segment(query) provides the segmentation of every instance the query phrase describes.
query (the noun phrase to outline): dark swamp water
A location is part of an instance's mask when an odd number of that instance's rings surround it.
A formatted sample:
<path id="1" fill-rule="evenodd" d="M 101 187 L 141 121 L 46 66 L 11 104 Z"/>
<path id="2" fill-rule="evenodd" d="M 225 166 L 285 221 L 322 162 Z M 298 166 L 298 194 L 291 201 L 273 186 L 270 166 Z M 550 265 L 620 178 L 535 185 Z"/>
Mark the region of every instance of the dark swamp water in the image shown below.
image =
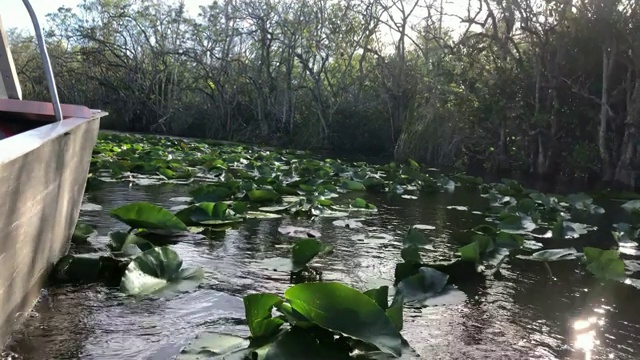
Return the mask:
<path id="1" fill-rule="evenodd" d="M 16 332 L 6 351 L 18 359 L 171 359 L 201 331 L 212 330 L 246 336 L 249 332 L 244 322 L 243 295 L 259 291 L 280 294 L 289 286 L 289 274 L 266 270 L 259 262 L 267 258 L 288 256 L 287 244 L 293 242 L 278 232 L 278 226 L 291 225 L 311 227 L 320 231 L 323 240 L 336 246 L 332 256 L 314 261 L 324 271 L 324 281 L 337 280 L 363 290 L 380 283 L 380 279 L 392 281 L 394 267 L 400 256 L 400 240 L 409 226 L 417 224 L 430 225 L 433 229 L 424 231 L 434 240 L 434 250 L 423 254 L 428 259 L 447 257 L 460 246 L 450 239 L 453 233 L 483 223 L 483 216 L 446 207 L 451 205 L 467 206 L 471 209 L 486 207 L 486 199 L 481 198 L 477 190 L 457 189 L 451 194 L 420 195 L 416 200 L 368 194 L 365 199 L 377 205 L 379 212 L 374 215 L 357 216 L 366 227 L 353 229 L 334 226 L 331 219 L 320 219 L 310 225 L 308 220 L 291 219 L 249 220 L 211 239 L 194 238 L 173 246 L 183 259 L 186 266 L 202 266 L 206 273 L 206 281 L 198 290 L 167 300 L 133 300 L 112 289 L 95 286 L 48 288 L 22 329 Z M 620 284 L 602 284 L 587 274 L 578 261 L 563 261 L 550 264 L 556 279 L 551 281 L 543 264 L 511 257 L 502 266 L 500 273 L 473 287 L 462 289 L 467 298 L 454 304 L 422 308 L 405 308 L 404 336 L 423 359 L 640 359 L 640 290 Z M 181 204 L 171 199 L 186 195 L 187 187 L 180 185 L 143 186 L 125 183 L 108 183 L 86 194 L 86 202 L 103 206 L 100 210 L 83 209 L 79 220 L 97 227 L 98 236 L 91 239 L 98 248 L 106 245 L 108 231 L 126 230 L 124 225 L 108 215 L 109 210 L 136 201 L 147 201 L 169 208 Z M 585 245 L 613 241 L 607 226 L 576 239 L 563 241 L 579 250 Z M 619 203 L 603 204 L 607 211 L 599 221 L 610 224 L 619 211 Z M 389 235 L 393 240 L 364 241 L 354 240 L 355 235 L 370 239 L 374 233 Z"/>

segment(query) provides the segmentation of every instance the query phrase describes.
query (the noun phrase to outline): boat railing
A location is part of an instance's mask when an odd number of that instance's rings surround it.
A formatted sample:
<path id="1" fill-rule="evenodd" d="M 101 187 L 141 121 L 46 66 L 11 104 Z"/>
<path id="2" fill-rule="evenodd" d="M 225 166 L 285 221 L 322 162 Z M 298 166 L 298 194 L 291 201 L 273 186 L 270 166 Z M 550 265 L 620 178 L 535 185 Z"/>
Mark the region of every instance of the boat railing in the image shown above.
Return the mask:
<path id="1" fill-rule="evenodd" d="M 11 53 L 9 41 L 0 18 L 0 74 L 2 77 L 0 80 L 0 98 L 6 97 L 8 99 L 22 100 L 21 88 Z M 62 121 L 63 117 L 61 104 L 60 103 L 55 80 L 43 33 L 36 14 L 29 0 L 22 0 L 28 12 L 34 27 L 35 36 L 37 41 L 37 45 L 43 62 L 44 73 L 48 86 L 56 121 Z"/>

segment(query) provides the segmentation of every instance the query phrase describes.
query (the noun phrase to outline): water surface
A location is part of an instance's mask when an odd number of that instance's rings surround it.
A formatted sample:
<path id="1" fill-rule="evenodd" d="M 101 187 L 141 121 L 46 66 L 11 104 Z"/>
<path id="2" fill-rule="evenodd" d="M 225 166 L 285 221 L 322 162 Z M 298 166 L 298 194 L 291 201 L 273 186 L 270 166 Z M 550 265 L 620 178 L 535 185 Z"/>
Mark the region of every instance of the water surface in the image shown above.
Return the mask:
<path id="1" fill-rule="evenodd" d="M 16 332 L 7 349 L 18 359 L 171 359 L 197 334 L 206 329 L 247 336 L 241 296 L 255 292 L 272 292 L 280 294 L 288 287 L 288 275 L 261 267 L 261 259 L 287 256 L 293 240 L 278 233 L 280 225 L 308 226 L 320 231 L 323 240 L 335 246 L 335 255 L 315 262 L 324 271 L 324 281 L 337 280 L 363 290 L 393 279 L 394 266 L 400 259 L 400 241 L 409 226 L 416 224 L 430 225 L 436 228 L 425 232 L 435 240 L 434 250 L 423 254 L 426 259 L 449 258 L 458 246 L 450 237 L 457 231 L 469 229 L 483 221 L 483 217 L 469 212 L 446 208 L 450 205 L 464 205 L 472 209 L 482 209 L 488 204 L 474 190 L 457 189 L 451 194 L 422 195 L 416 200 L 368 194 L 366 199 L 378 206 L 379 213 L 360 217 L 365 229 L 351 229 L 333 226 L 331 219 L 321 219 L 315 222 L 286 218 L 271 220 L 249 220 L 211 239 L 195 237 L 172 247 L 180 254 L 186 266 L 200 266 L 205 269 L 207 281 L 197 290 L 170 300 L 147 299 L 139 301 L 121 295 L 118 290 L 95 286 L 48 288 L 22 329 Z M 502 267 L 500 273 L 480 284 L 463 289 L 467 298 L 456 304 L 418 309 L 406 308 L 403 335 L 424 359 L 636 359 L 640 357 L 640 313 L 637 309 L 640 290 L 619 284 L 603 285 L 586 274 L 577 262 L 569 261 L 550 264 L 556 280 L 551 281 L 544 265 L 511 257 Z M 81 211 L 81 220 L 97 227 L 99 236 L 91 240 L 98 247 L 106 247 L 108 231 L 126 229 L 123 224 L 108 216 L 108 210 L 136 201 L 147 201 L 169 208 L 179 204 L 171 199 L 186 195 L 188 187 L 179 185 L 142 186 L 123 183 L 108 183 L 87 194 L 85 202 L 102 205 L 102 211 Z M 607 228 L 567 242 L 579 250 L 586 244 L 600 244 L 612 242 Z M 353 240 L 354 235 L 380 233 L 392 236 L 395 240 L 384 242 Z M 609 223 L 616 212 L 607 211 L 601 222 Z"/>

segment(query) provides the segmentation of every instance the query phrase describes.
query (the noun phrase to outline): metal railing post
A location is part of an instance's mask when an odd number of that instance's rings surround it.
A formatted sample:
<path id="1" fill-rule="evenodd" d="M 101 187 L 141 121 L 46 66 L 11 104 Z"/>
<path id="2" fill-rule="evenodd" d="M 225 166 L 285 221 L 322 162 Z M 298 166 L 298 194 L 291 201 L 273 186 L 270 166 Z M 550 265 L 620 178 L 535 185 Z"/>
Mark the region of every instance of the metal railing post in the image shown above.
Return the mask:
<path id="1" fill-rule="evenodd" d="M 43 62 L 45 76 L 47 80 L 52 103 L 57 121 L 62 121 L 62 113 L 54 77 L 43 34 L 36 15 L 29 1 L 30 0 L 23 0 L 24 5 L 25 5 L 33 23 L 39 49 Z"/>

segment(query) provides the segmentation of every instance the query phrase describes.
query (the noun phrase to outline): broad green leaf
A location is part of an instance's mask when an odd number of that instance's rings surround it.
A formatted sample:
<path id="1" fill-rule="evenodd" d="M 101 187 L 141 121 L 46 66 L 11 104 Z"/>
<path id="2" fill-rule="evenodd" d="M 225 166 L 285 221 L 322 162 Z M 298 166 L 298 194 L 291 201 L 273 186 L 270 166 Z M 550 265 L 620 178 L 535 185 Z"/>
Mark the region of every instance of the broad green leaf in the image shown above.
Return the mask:
<path id="1" fill-rule="evenodd" d="M 335 331 L 366 342 L 376 346 L 382 350 L 396 356 L 400 356 L 402 351 L 402 338 L 393 323 L 382 309 L 366 295 L 359 291 L 342 284 L 325 282 L 326 283 L 307 283 L 295 285 L 285 291 L 285 297 L 294 309 L 311 322 L 329 330 Z"/>
<path id="2" fill-rule="evenodd" d="M 532 220 L 530 216 L 518 215 L 508 215 L 502 219 L 498 225 L 498 229 L 499 229 L 505 232 L 514 233 L 526 233 L 534 230 L 537 226 Z"/>
<path id="3" fill-rule="evenodd" d="M 161 207 L 145 202 L 135 202 L 112 210 L 110 215 L 126 224 L 132 228 L 143 228 L 153 230 L 162 230 L 175 231 L 179 232 L 188 230 L 186 225 L 172 213 Z"/>
<path id="4" fill-rule="evenodd" d="M 356 198 L 350 205 L 352 208 L 366 210 L 377 210 L 376 206 L 372 204 L 361 198 Z"/>
<path id="5" fill-rule="evenodd" d="M 585 247 L 583 250 L 587 266 L 587 270 L 594 274 L 597 278 L 605 280 L 609 279 L 614 280 L 619 280 L 625 277 L 625 267 L 624 263 L 620 258 L 620 253 L 616 250 L 605 250 L 592 247 Z"/>
<path id="6" fill-rule="evenodd" d="M 449 276 L 446 274 L 429 267 L 421 267 L 418 273 L 402 280 L 397 286 L 398 292 L 402 294 L 405 302 L 416 302 L 421 303 L 432 297 L 434 297 L 444 290 L 447 283 Z"/>
<path id="7" fill-rule="evenodd" d="M 345 189 L 352 191 L 364 191 L 367 189 L 366 188 L 363 183 L 357 181 L 349 180 L 344 180 L 341 184 L 341 186 Z"/>
<path id="8" fill-rule="evenodd" d="M 117 283 L 122 275 L 122 270 L 123 264 L 126 265 L 126 260 L 115 259 L 112 255 L 97 253 L 83 254 L 73 255 L 69 254 L 62 257 L 56 264 L 53 271 L 53 276 L 56 281 L 62 283 L 68 283 L 83 284 L 103 282 L 111 286 L 113 282 Z"/>
<path id="9" fill-rule="evenodd" d="M 251 202 L 272 202 L 280 199 L 281 195 L 277 192 L 273 190 L 250 190 L 247 194 Z"/>
<path id="10" fill-rule="evenodd" d="M 382 286 L 381 287 L 373 289 L 368 290 L 363 293 L 373 300 L 385 311 L 389 306 L 388 302 L 389 286 Z"/>
<path id="11" fill-rule="evenodd" d="M 257 338 L 273 336 L 285 322 L 281 318 L 272 318 L 272 309 L 280 304 L 283 300 L 278 296 L 271 294 L 251 294 L 244 297 L 243 300 L 245 308 L 245 314 L 252 337 Z"/>
<path id="12" fill-rule="evenodd" d="M 640 200 L 631 200 L 620 206 L 629 213 L 635 213 L 640 212 Z"/>
<path id="13" fill-rule="evenodd" d="M 403 241 L 403 245 L 407 246 L 412 245 L 422 246 L 431 244 L 431 241 L 427 237 L 424 232 L 415 227 L 411 227 Z"/>
<path id="14" fill-rule="evenodd" d="M 403 316 L 404 294 L 397 294 L 394 299 L 390 306 L 385 310 L 386 315 L 392 322 L 397 330 L 400 331 L 403 329 Z"/>
<path id="15" fill-rule="evenodd" d="M 326 245 L 315 239 L 303 239 L 296 242 L 292 248 L 292 270 L 295 272 L 299 271 L 308 265 L 307 264 L 317 256 L 323 256 L 333 252 L 333 247 L 330 245 Z"/>
<path id="16" fill-rule="evenodd" d="M 195 203 L 214 202 L 224 201 L 230 199 L 233 194 L 233 191 L 226 187 L 215 185 L 205 185 L 190 191 L 190 195 L 192 196 Z"/>
<path id="17" fill-rule="evenodd" d="M 88 243 L 88 239 L 92 234 L 96 232 L 94 228 L 90 225 L 82 223 L 77 223 L 73 232 L 71 241 L 75 244 L 84 244 Z"/>
<path id="18" fill-rule="evenodd" d="M 246 348 L 251 344 L 249 340 L 237 336 L 210 332 L 206 332 L 199 335 L 185 347 L 177 357 L 176 360 L 195 360 L 211 358 L 213 359 L 223 355 L 227 359 L 232 359 L 239 360 L 243 359 L 244 355 L 248 355 L 253 351 Z M 236 355 L 239 357 L 231 357 L 231 355 Z"/>
<path id="19" fill-rule="evenodd" d="M 136 255 L 141 252 L 148 250 L 154 247 L 152 243 L 147 240 L 140 237 L 134 234 L 118 231 L 109 233 L 110 242 L 107 245 L 112 251 L 117 252 L 124 252 L 129 255 Z"/>
<path id="20" fill-rule="evenodd" d="M 411 244 L 407 245 L 401 249 L 401 257 L 405 262 L 412 263 L 422 263 L 422 259 L 420 254 L 420 250 L 418 246 L 414 244 Z"/>
<path id="21" fill-rule="evenodd" d="M 167 297 L 196 288 L 204 277 L 204 273 L 201 268 L 193 269 L 182 269 L 182 261 L 176 252 L 168 247 L 155 247 L 140 254 L 133 259 L 127 268 L 120 284 L 121 291 L 131 295 L 154 295 Z"/>
<path id="22" fill-rule="evenodd" d="M 317 332 L 322 330 L 311 331 L 299 328 L 292 328 L 279 336 L 270 346 L 267 352 L 264 360 L 292 360 L 296 359 L 323 360 L 348 360 L 352 359 L 349 355 L 349 348 L 337 346 L 333 340 L 332 334 L 327 332 L 326 336 L 318 336 Z"/>

